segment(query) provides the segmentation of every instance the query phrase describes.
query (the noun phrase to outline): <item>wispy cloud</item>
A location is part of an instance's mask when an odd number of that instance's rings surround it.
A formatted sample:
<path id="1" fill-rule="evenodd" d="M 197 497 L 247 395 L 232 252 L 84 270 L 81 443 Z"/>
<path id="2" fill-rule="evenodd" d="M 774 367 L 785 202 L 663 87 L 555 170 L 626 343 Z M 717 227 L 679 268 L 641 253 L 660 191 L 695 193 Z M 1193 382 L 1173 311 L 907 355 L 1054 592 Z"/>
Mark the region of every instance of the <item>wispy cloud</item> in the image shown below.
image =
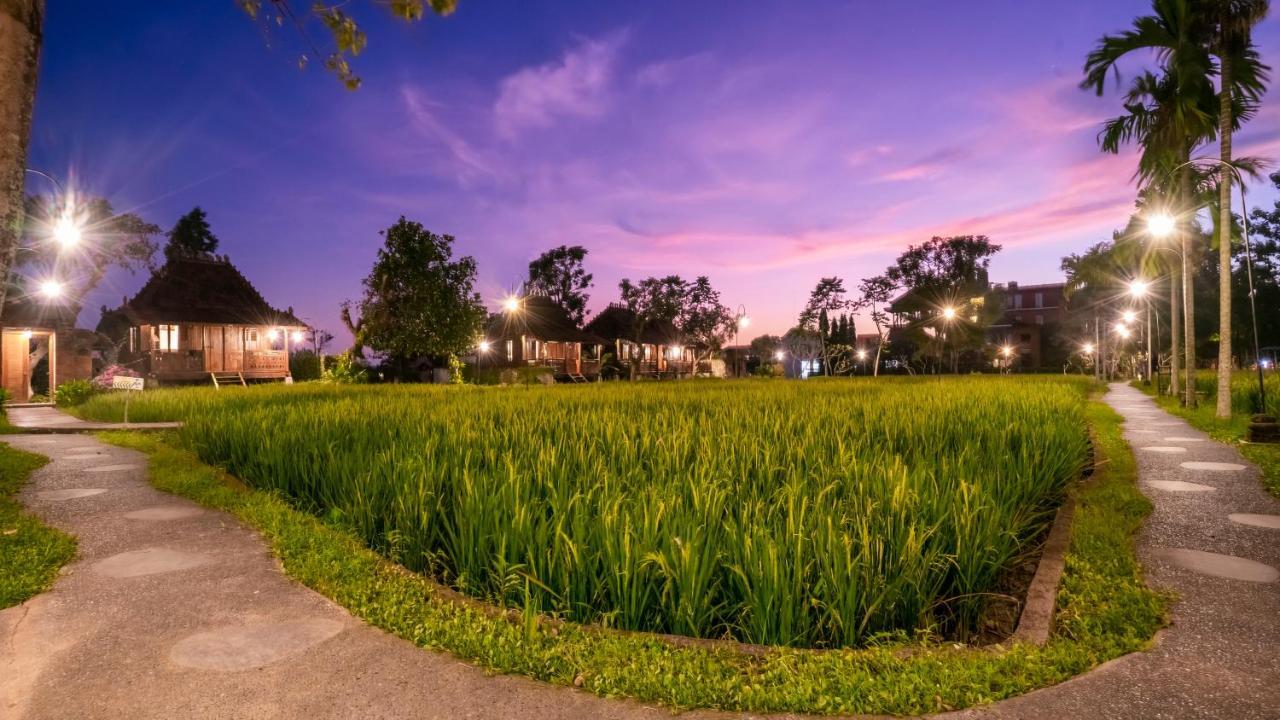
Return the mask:
<path id="1" fill-rule="evenodd" d="M 523 68 L 501 80 L 493 112 L 496 132 L 503 138 L 512 139 L 525 130 L 550 126 L 559 117 L 591 117 L 603 114 L 607 110 L 610 85 L 614 75 L 618 53 L 626 42 L 628 34 L 624 29 L 600 39 L 586 40 L 553 62 Z"/>

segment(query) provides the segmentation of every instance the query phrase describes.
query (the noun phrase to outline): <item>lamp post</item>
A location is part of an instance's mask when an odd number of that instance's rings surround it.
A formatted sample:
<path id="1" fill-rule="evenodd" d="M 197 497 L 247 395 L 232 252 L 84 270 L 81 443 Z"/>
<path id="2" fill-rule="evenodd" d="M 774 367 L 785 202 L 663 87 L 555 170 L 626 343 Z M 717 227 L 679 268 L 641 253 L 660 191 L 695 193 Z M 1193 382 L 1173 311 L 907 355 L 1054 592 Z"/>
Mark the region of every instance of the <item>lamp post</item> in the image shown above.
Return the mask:
<path id="1" fill-rule="evenodd" d="M 1003 345 L 1000 350 L 1003 359 L 1001 364 L 1002 374 L 1008 374 L 1010 367 L 1013 350 L 1009 345 Z"/>
<path id="2" fill-rule="evenodd" d="M 951 306 L 945 306 L 940 314 L 943 322 L 942 337 L 942 350 L 944 357 L 947 349 L 947 341 L 949 333 L 949 327 L 951 323 L 957 316 L 957 312 L 955 308 Z M 953 374 L 958 373 L 957 363 L 953 356 Z"/>
<path id="3" fill-rule="evenodd" d="M 1189 283 L 1186 258 L 1183 252 L 1175 247 L 1163 247 L 1178 257 L 1184 291 L 1183 303 L 1176 302 L 1178 288 L 1177 279 L 1171 275 L 1170 280 L 1171 344 L 1171 370 L 1170 395 L 1177 395 L 1180 380 L 1187 388 L 1185 404 L 1194 404 L 1194 368 L 1185 368 L 1185 377 L 1179 379 L 1179 364 L 1185 364 L 1176 351 L 1180 329 L 1190 330 L 1184 326 L 1193 320 L 1187 312 L 1187 299 L 1184 292 Z M 1147 217 L 1147 232 L 1156 240 L 1166 239 L 1177 230 L 1177 220 L 1169 214 L 1161 212 Z M 1194 332 L 1185 332 L 1194 343 Z M 1187 352 L 1193 359 L 1193 350 Z"/>
<path id="4" fill-rule="evenodd" d="M 1083 353 L 1094 365 L 1094 372 L 1095 378 L 1100 378 L 1100 374 L 1097 361 L 1094 357 L 1095 346 L 1091 343 L 1085 343 L 1081 348 Z"/>
<path id="5" fill-rule="evenodd" d="M 1129 293 L 1133 298 L 1143 301 L 1146 339 L 1146 383 L 1150 384 L 1154 374 L 1153 351 L 1153 340 L 1152 336 L 1150 303 L 1148 297 L 1148 283 L 1141 279 L 1134 279 L 1129 284 Z"/>
<path id="6" fill-rule="evenodd" d="M 734 330 L 735 359 L 734 372 L 734 376 L 739 376 L 738 367 L 738 360 L 741 353 L 739 335 L 740 331 L 750 325 L 751 320 L 746 311 L 745 305 L 740 304 L 735 315 Z M 745 355 L 743 358 L 743 369 L 745 373 Z"/>

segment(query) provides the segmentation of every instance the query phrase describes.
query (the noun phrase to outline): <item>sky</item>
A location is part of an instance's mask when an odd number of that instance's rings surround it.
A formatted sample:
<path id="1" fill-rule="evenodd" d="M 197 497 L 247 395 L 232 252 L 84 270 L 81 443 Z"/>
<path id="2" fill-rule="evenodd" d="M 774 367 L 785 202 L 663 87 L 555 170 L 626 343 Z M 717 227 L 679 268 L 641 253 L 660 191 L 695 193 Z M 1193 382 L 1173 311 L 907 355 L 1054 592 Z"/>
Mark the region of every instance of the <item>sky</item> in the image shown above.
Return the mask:
<path id="1" fill-rule="evenodd" d="M 787 330 L 820 277 L 842 276 L 848 288 L 884 269 L 905 246 L 939 235 L 985 234 L 1004 247 L 991 264 L 991 279 L 1025 284 L 1060 281 L 1059 258 L 1110 237 L 1133 209 L 1135 154 L 1103 155 L 1095 142 L 1100 122 L 1122 110 L 1114 83 L 1102 99 L 1077 88 L 1085 55 L 1103 33 L 1121 30 L 1150 3 L 1127 0 L 916 2 L 819 1 L 802 3 L 563 0 L 553 3 L 462 0 L 455 15 L 405 25 L 368 0 L 346 5 L 368 32 L 368 49 L 352 62 L 364 85 L 349 92 L 315 60 L 300 69 L 298 56 L 311 50 L 289 27 L 263 32 L 229 0 L 90 2 L 50 0 L 28 164 L 166 228 L 197 204 L 206 210 L 221 248 L 274 306 L 292 306 L 300 317 L 347 340 L 337 313 L 342 300 L 358 298 L 385 229 L 403 215 L 456 238 L 455 253 L 478 259 L 478 289 L 492 308 L 524 278 L 529 260 L 562 243 L 587 247 L 593 310 L 616 300 L 619 278 L 708 275 L 726 304 L 752 318 L 750 335 Z M 1280 102 L 1270 102 L 1236 140 L 1236 153 L 1280 158 Z M 114 306 L 141 286 L 146 275 L 114 271 L 87 301 L 79 323 L 92 328 L 102 304 Z M 1265 62 L 1280 66 L 1280 22 L 1271 17 L 1254 32 Z M 1251 189 L 1250 200 L 1270 206 L 1276 195 L 1264 181 Z M 307 29 L 318 46 L 328 38 L 314 22 Z M 45 190 L 29 175 L 28 192 Z"/>

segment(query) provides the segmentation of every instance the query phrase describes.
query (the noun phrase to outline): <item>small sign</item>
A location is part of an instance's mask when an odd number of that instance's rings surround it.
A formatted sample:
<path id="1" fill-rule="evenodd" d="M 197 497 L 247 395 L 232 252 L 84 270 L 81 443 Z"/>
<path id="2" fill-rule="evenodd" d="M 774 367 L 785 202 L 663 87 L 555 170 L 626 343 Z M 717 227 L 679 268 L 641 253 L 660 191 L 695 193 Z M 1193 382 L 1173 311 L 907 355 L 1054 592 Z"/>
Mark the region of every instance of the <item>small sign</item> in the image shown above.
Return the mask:
<path id="1" fill-rule="evenodd" d="M 145 384 L 145 378 L 124 376 L 117 375 L 112 378 L 112 387 L 115 389 L 140 391 L 144 390 Z"/>

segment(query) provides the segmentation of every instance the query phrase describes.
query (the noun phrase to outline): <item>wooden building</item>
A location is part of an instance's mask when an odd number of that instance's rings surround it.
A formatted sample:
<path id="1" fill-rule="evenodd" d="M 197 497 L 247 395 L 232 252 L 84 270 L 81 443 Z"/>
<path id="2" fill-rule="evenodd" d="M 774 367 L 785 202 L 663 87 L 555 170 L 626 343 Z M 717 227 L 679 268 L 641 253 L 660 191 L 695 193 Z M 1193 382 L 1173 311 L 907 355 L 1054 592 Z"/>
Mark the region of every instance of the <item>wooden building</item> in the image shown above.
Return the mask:
<path id="1" fill-rule="evenodd" d="M 560 380 L 577 380 L 594 378 L 600 374 L 599 353 L 604 340 L 578 328 L 563 308 L 549 298 L 541 296 L 529 296 L 520 299 L 518 307 L 504 310 L 490 317 L 485 334 L 488 350 L 478 356 L 477 361 L 484 367 L 546 367 Z"/>
<path id="2" fill-rule="evenodd" d="M 10 403 L 25 403 L 30 401 L 34 385 L 48 387 L 51 396 L 59 383 L 74 379 L 89 379 L 93 374 L 92 359 L 95 333 L 74 328 L 74 311 L 62 306 L 49 306 L 23 300 L 9 300 L 0 313 L 0 385 L 5 390 Z M 48 375 L 37 377 L 42 359 Z"/>
<path id="3" fill-rule="evenodd" d="M 692 375 L 694 371 L 694 350 L 683 343 L 681 334 L 674 324 L 668 321 L 651 321 L 643 324 L 636 334 L 637 317 L 634 312 L 622 305 L 612 304 L 588 323 L 585 330 L 603 340 L 608 351 L 613 352 L 618 364 L 623 368 L 629 367 L 633 360 L 639 360 L 639 374 L 659 377 Z"/>
<path id="4" fill-rule="evenodd" d="M 260 380 L 282 379 L 289 375 L 288 354 L 292 334 L 305 331 L 305 324 L 293 315 L 292 309 L 283 311 L 272 308 L 246 278 L 224 256 L 204 255 L 169 259 L 134 297 L 115 310 L 104 310 L 98 329 L 120 345 L 120 362 L 158 383 L 176 383 L 208 380 L 212 376 Z"/>

